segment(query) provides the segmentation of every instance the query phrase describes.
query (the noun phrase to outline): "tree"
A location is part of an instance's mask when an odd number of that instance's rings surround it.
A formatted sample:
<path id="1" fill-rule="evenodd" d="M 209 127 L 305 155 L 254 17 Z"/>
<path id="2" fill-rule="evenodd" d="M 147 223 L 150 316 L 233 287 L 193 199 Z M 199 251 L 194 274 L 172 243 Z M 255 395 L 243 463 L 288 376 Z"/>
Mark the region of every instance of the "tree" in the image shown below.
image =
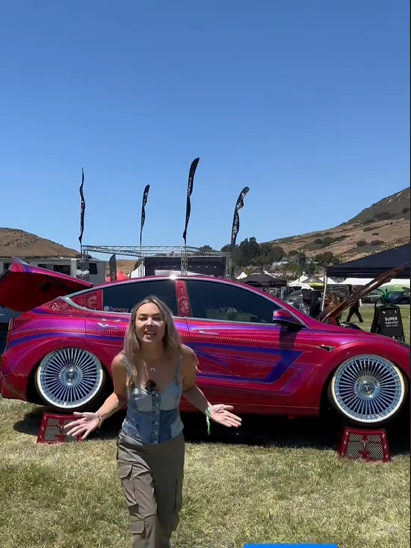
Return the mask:
<path id="1" fill-rule="evenodd" d="M 306 271 L 307 276 L 313 276 L 315 273 L 317 269 L 317 266 L 315 262 L 313 261 L 309 261 L 306 266 L 305 273 Z"/>
<path id="2" fill-rule="evenodd" d="M 204 245 L 199 248 L 201 252 L 212 252 L 214 251 L 212 247 L 208 245 Z"/>

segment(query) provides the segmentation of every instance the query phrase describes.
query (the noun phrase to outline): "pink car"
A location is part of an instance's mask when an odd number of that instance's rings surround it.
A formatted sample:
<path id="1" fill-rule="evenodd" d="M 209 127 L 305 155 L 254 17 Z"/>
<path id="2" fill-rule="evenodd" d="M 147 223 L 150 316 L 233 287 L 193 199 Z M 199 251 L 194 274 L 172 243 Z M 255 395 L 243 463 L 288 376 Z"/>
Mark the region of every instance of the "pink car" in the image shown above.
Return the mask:
<path id="1" fill-rule="evenodd" d="M 223 401 L 235 405 L 237 413 L 295 416 L 315 416 L 332 408 L 346 421 L 359 425 L 384 424 L 406 408 L 410 373 L 410 346 L 391 339 L 362 331 L 322 324 L 265 293 L 234 281 L 209 277 L 143 278 L 93 287 L 90 283 L 14 261 L 9 270 L 0 277 L 0 305 L 21 313 L 10 322 L 6 350 L 1 358 L 0 383 L 2 396 L 47 405 L 56 410 L 70 412 L 81 409 L 96 409 L 99 403 L 112 389 L 110 365 L 113 358 L 122 348 L 123 339 L 133 306 L 148 295 L 155 295 L 165 301 L 173 312 L 182 341 L 196 351 L 200 363 L 199 384 L 211 401 Z M 182 411 L 195 411 L 184 400 Z"/>

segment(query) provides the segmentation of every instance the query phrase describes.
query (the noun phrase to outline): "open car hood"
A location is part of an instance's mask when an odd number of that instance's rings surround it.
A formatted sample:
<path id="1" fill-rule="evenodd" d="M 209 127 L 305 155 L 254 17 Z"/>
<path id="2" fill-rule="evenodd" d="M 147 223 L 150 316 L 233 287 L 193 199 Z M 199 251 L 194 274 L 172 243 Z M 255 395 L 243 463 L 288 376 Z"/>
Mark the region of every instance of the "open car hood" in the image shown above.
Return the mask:
<path id="1" fill-rule="evenodd" d="M 6 308 L 19 312 L 26 312 L 35 308 L 58 297 L 67 295 L 89 288 L 94 287 L 92 283 L 49 270 L 32 266 L 18 259 L 14 259 L 9 269 L 0 276 L 0 306 Z"/>

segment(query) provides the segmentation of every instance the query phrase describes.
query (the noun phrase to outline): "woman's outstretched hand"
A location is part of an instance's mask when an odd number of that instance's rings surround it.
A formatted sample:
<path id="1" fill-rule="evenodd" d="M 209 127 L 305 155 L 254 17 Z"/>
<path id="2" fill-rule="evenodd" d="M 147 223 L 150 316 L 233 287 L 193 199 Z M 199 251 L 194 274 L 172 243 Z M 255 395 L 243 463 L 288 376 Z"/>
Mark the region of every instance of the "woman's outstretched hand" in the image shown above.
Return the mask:
<path id="1" fill-rule="evenodd" d="M 102 420 L 100 416 L 96 413 L 86 412 L 74 412 L 73 415 L 80 417 L 82 417 L 65 425 L 63 429 L 67 430 L 67 435 L 72 436 L 76 436 L 81 435 L 82 440 L 86 439 L 90 433 L 97 429 L 101 424 Z"/>
<path id="2" fill-rule="evenodd" d="M 217 423 L 227 427 L 232 427 L 236 428 L 241 427 L 242 419 L 230 412 L 235 408 L 233 406 L 221 404 L 217 404 L 210 407 L 208 413 L 210 419 Z"/>

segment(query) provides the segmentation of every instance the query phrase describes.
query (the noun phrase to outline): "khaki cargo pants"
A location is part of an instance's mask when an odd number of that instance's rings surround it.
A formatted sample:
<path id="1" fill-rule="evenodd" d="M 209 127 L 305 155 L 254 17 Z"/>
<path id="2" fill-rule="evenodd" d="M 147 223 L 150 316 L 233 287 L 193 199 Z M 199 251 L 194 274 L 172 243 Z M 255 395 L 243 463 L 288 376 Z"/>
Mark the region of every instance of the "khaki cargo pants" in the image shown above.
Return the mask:
<path id="1" fill-rule="evenodd" d="M 177 438 L 160 445 L 145 445 L 120 432 L 118 443 L 117 457 L 119 474 L 122 486 L 129 510 L 133 543 L 133 548 L 170 548 L 170 541 L 172 533 L 178 526 L 178 516 L 182 503 L 182 487 L 184 470 L 185 450 L 185 440 L 182 432 Z"/>

